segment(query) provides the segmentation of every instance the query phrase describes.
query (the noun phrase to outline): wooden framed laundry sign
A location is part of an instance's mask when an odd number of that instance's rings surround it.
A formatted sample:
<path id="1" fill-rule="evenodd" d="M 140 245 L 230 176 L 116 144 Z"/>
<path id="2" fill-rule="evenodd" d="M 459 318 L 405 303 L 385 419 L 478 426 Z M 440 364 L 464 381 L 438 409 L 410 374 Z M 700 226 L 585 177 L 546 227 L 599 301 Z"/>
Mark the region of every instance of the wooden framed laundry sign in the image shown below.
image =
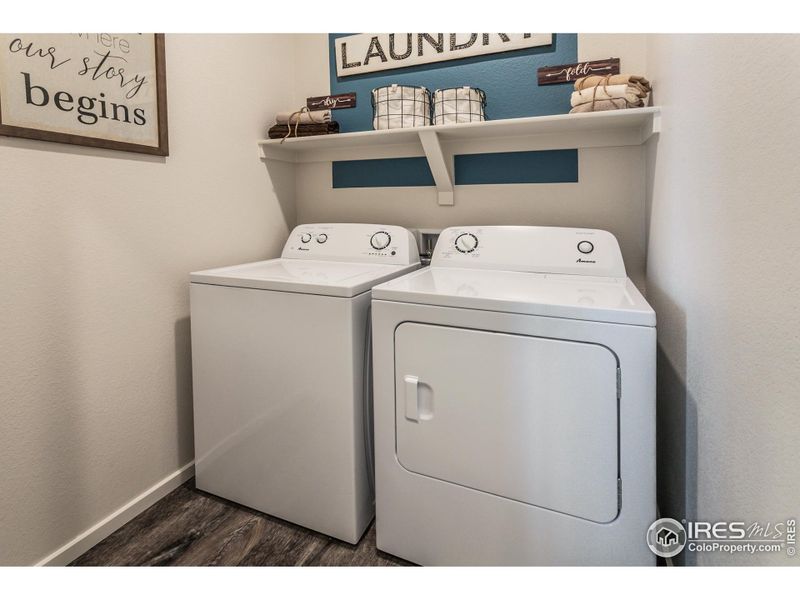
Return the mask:
<path id="1" fill-rule="evenodd" d="M 368 33 L 342 37 L 335 40 L 337 72 L 339 77 L 361 74 L 443 61 L 453 60 L 552 44 L 552 33 L 386 33 L 382 34 Z"/>
<path id="2" fill-rule="evenodd" d="M 167 156 L 168 146 L 166 84 L 163 34 L 76 33 L 72 34 L 0 34 L 0 135 L 11 136 Z"/>

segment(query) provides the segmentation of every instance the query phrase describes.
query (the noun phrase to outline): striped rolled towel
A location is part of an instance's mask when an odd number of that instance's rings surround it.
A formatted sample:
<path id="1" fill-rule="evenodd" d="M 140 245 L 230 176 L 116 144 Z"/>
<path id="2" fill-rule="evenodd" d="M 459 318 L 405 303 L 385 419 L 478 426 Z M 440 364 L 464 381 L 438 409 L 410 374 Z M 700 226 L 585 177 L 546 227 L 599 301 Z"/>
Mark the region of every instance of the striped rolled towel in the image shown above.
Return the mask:
<path id="1" fill-rule="evenodd" d="M 290 122 L 293 124 L 297 123 L 299 118 L 299 124 L 317 124 L 330 122 L 332 119 L 330 110 L 324 110 L 322 111 L 286 111 L 277 113 L 275 120 L 277 124 L 286 124 Z"/>
<path id="2" fill-rule="evenodd" d="M 650 93 L 651 89 L 650 83 L 645 77 L 631 74 L 602 75 L 592 75 L 575 80 L 574 87 L 575 91 L 579 91 L 601 85 L 611 86 L 614 85 L 626 85 L 635 88 L 639 96 L 643 97 Z"/>
<path id="3" fill-rule="evenodd" d="M 592 102 L 587 102 L 573 107 L 570 111 L 571 114 L 580 113 L 605 111 L 639 107 L 643 105 L 641 101 L 637 103 L 632 103 L 623 98 L 610 98 L 612 99 L 600 100 Z"/>
<path id="4" fill-rule="evenodd" d="M 572 93 L 570 101 L 573 107 L 586 103 L 612 99 L 623 99 L 634 105 L 643 105 L 643 100 L 646 96 L 641 96 L 634 87 L 622 84 L 617 85 L 600 85 L 579 90 Z"/>

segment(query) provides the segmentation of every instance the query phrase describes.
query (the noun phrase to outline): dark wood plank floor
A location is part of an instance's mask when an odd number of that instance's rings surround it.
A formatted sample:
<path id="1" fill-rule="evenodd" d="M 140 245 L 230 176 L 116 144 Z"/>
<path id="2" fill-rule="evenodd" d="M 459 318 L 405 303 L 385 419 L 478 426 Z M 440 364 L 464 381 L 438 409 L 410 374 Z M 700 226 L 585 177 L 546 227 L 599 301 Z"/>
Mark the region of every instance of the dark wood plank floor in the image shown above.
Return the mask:
<path id="1" fill-rule="evenodd" d="M 171 493 L 72 562 L 71 566 L 133 565 L 258 566 L 397 566 L 411 564 L 376 549 L 374 522 L 358 545 L 352 545 L 197 490 L 192 479 Z"/>

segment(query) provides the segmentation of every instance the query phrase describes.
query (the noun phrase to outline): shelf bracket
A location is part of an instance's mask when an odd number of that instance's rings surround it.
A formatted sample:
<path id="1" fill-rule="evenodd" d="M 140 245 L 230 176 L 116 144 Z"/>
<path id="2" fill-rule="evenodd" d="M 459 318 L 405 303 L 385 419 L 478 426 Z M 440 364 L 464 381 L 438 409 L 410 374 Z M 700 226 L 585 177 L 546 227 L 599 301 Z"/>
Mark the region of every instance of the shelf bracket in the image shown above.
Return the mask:
<path id="1" fill-rule="evenodd" d="M 660 111 L 650 115 L 643 126 L 641 136 L 641 143 L 645 142 L 652 136 L 661 132 L 661 114 Z"/>
<path id="2" fill-rule="evenodd" d="M 447 162 L 443 153 L 439 137 L 435 131 L 420 131 L 419 136 L 422 146 L 435 182 L 438 195 L 438 204 L 452 206 L 454 203 L 454 186 L 453 175 L 448 167 Z"/>

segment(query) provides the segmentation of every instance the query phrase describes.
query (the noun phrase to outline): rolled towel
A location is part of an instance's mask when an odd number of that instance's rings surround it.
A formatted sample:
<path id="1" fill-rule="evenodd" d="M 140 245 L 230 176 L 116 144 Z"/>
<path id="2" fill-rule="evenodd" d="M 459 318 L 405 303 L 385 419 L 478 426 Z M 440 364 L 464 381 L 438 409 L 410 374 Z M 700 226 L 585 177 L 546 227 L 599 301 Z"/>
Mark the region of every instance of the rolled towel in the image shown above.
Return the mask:
<path id="1" fill-rule="evenodd" d="M 269 128 L 267 134 L 270 139 L 277 139 L 287 137 L 301 137 L 334 134 L 339 133 L 339 124 L 333 120 L 332 122 L 321 124 L 302 124 L 298 125 L 280 124 L 276 124 Z"/>
<path id="2" fill-rule="evenodd" d="M 277 124 L 286 124 L 290 122 L 290 118 L 292 124 L 297 123 L 299 117 L 299 123 L 304 124 L 325 123 L 331 121 L 331 110 L 325 110 L 323 111 L 306 111 L 302 112 L 296 111 L 286 111 L 277 113 L 275 120 Z"/>
<path id="3" fill-rule="evenodd" d="M 623 84 L 617 85 L 601 85 L 576 91 L 572 93 L 570 102 L 573 107 L 588 102 L 617 98 L 621 98 L 633 103 L 642 102 L 642 98 L 636 88 Z"/>
<path id="4" fill-rule="evenodd" d="M 632 103 L 623 98 L 613 98 L 604 100 L 598 100 L 594 102 L 587 102 L 574 107 L 570 110 L 570 114 L 579 113 L 595 112 L 640 107 L 644 105 L 640 98 L 638 103 Z"/>
<path id="5" fill-rule="evenodd" d="M 600 84 L 611 85 L 618 85 L 622 84 L 638 88 L 644 96 L 651 91 L 651 86 L 648 80 L 643 76 L 628 74 L 618 74 L 605 76 L 597 75 L 592 75 L 578 79 L 574 84 L 574 89 L 577 91 L 587 88 L 593 87 Z"/>

